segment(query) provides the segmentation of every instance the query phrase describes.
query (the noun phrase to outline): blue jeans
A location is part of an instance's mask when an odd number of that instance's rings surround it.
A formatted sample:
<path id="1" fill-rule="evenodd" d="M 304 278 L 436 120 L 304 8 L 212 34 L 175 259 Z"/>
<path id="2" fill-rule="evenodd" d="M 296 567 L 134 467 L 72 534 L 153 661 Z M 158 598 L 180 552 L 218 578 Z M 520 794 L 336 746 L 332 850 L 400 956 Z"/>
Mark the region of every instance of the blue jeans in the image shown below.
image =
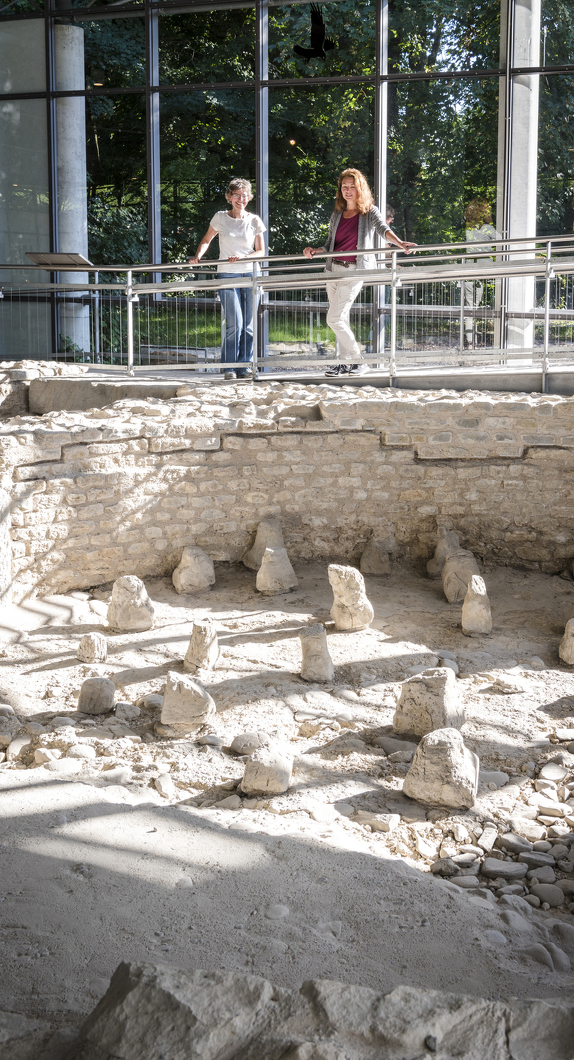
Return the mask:
<path id="1" fill-rule="evenodd" d="M 222 348 L 221 361 L 225 363 L 243 362 L 248 363 L 253 361 L 253 315 L 254 309 L 253 286 L 242 288 L 231 288 L 219 290 L 218 294 L 221 302 L 225 319 L 225 336 Z M 229 273 L 219 273 L 218 277 L 222 279 L 252 278 L 251 270 L 245 274 Z"/>

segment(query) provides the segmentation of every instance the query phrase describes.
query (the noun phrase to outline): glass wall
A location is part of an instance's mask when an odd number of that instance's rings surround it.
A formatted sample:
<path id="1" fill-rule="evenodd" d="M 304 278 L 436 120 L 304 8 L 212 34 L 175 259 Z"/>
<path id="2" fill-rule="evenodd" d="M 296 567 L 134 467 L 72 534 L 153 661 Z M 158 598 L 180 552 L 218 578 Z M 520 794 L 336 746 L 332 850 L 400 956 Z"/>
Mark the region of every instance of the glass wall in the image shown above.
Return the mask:
<path id="1" fill-rule="evenodd" d="M 96 1 L 52 0 L 16 0 L 0 12 L 0 242 L 3 263 L 25 262 L 25 250 L 80 251 L 95 265 L 184 261 L 194 251 L 214 212 L 225 207 L 224 190 L 231 176 L 250 178 L 257 196 L 250 208 L 263 213 L 272 254 L 286 254 L 323 241 L 332 206 L 337 175 L 346 165 L 362 168 L 375 188 L 379 206 L 392 205 L 399 235 L 420 243 L 464 239 L 476 203 L 500 235 L 562 234 L 574 229 L 574 7 L 570 0 L 457 0 L 341 0 L 268 6 L 263 0 L 206 8 L 205 0 Z M 510 24 L 515 36 L 507 48 L 506 29 Z"/>

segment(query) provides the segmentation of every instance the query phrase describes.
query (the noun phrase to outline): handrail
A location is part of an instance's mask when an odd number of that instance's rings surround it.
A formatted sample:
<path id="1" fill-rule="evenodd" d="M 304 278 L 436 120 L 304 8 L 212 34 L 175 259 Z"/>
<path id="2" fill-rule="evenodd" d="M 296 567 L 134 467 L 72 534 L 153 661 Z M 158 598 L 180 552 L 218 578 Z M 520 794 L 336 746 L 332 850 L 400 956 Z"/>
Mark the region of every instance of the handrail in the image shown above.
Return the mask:
<path id="1" fill-rule="evenodd" d="M 361 269 L 357 278 L 373 288 L 390 287 L 390 302 L 374 298 L 368 309 L 373 315 L 373 350 L 364 360 L 379 363 L 387 356 L 390 386 L 394 385 L 397 370 L 398 322 L 410 313 L 419 317 L 427 312 L 459 321 L 458 356 L 465 357 L 464 337 L 469 318 L 495 321 L 494 346 L 485 348 L 484 356 L 510 361 L 527 355 L 541 360 L 543 389 L 547 381 L 551 354 L 570 352 L 570 347 L 553 348 L 550 339 L 551 321 L 571 322 L 574 310 L 550 308 L 552 281 L 557 277 L 574 277 L 574 234 L 568 235 L 421 245 L 408 254 L 393 246 L 358 249 L 354 255 L 384 258 L 376 268 Z M 194 302 L 217 305 L 216 293 L 222 289 L 251 287 L 260 313 L 254 316 L 255 357 L 253 375 L 261 365 L 261 356 L 257 350 L 257 331 L 265 326 L 265 313 L 272 307 L 308 309 L 327 308 L 324 300 L 315 298 L 307 304 L 290 298 L 268 301 L 271 293 L 323 290 L 333 274 L 325 270 L 325 261 L 342 256 L 340 252 L 319 252 L 311 260 L 300 254 L 243 259 L 245 274 L 222 278 L 215 271 L 222 262 L 166 263 L 160 265 L 66 266 L 56 270 L 30 264 L 0 264 L 0 297 L 14 303 L 32 301 L 34 296 L 55 306 L 70 304 L 89 306 L 88 321 L 97 320 L 102 294 L 107 293 L 127 331 L 120 340 L 121 357 L 127 353 L 127 373 L 134 374 L 134 306 L 142 296 L 146 307 L 178 306 L 178 300 L 161 297 L 171 295 L 204 294 Z M 442 283 L 451 285 L 448 305 L 426 306 L 399 304 L 397 290 Z M 514 278 L 544 281 L 544 309 L 531 302 L 519 308 L 500 295 Z M 544 347 L 517 349 L 516 342 L 507 350 L 505 336 L 519 318 L 537 322 L 544 330 Z M 338 361 L 323 350 L 321 358 L 302 351 L 296 355 L 290 353 L 265 356 L 265 366 L 326 366 Z M 469 304 L 465 285 L 493 281 L 497 292 L 495 304 L 478 307 L 472 298 Z M 80 275 L 75 282 L 43 283 L 33 274 Z M 390 347 L 385 347 L 383 318 L 390 320 Z M 173 347 L 190 355 L 193 348 L 187 340 Z M 141 349 L 170 349 L 169 345 L 161 347 L 142 340 Z M 161 282 L 145 282 L 152 272 L 167 277 Z M 9 270 L 17 275 L 2 283 L 1 270 Z M 92 348 L 99 353 L 99 322 L 95 324 L 97 339 Z M 111 278 L 109 283 L 98 282 L 102 272 Z M 27 275 L 20 281 L 17 274 L 24 270 Z M 448 357 L 457 354 L 456 342 Z M 309 344 L 314 347 L 310 323 Z M 91 337 L 86 347 L 92 349 Z M 91 274 L 96 282 L 88 282 Z"/>
<path id="2" fill-rule="evenodd" d="M 423 253 L 444 251 L 446 256 L 454 256 L 455 251 L 470 249 L 477 252 L 469 256 L 477 257 L 481 255 L 490 256 L 494 253 L 519 253 L 522 246 L 534 253 L 533 245 L 553 245 L 570 242 L 574 245 L 574 234 L 522 237 L 477 240 L 456 243 L 424 244 L 417 245 L 416 250 L 409 254 L 393 249 L 391 244 L 376 248 L 361 248 L 354 252 L 357 256 L 388 255 L 392 253 L 400 253 L 406 257 L 412 258 Z M 225 264 L 229 259 L 211 259 L 195 265 L 179 262 L 136 265 L 132 264 L 104 265 L 62 265 L 59 270 L 51 269 L 43 265 L 28 264 L 0 263 L 0 270 L 24 270 L 28 272 L 37 271 L 41 272 L 122 273 L 172 272 L 177 270 L 192 271 L 215 267 L 220 264 Z M 299 261 L 308 261 L 310 265 L 316 258 L 327 259 L 340 256 L 341 252 L 321 252 L 308 259 L 303 254 L 277 255 L 268 254 L 258 258 L 250 258 L 242 259 L 250 264 L 254 262 L 260 265 L 264 262 Z M 478 248 L 493 248 L 482 251 Z"/>

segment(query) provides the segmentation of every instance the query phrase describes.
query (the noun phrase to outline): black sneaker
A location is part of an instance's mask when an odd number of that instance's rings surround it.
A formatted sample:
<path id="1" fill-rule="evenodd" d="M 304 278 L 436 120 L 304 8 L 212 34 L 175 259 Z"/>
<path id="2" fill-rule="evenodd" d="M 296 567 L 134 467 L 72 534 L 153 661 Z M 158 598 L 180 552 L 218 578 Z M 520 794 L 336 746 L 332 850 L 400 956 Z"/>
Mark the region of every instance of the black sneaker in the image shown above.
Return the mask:
<path id="1" fill-rule="evenodd" d="M 369 372 L 369 368 L 366 364 L 362 363 L 352 364 L 348 370 L 348 374 L 356 376 L 367 374 Z"/>
<path id="2" fill-rule="evenodd" d="M 336 376 L 340 375 L 347 374 L 351 371 L 351 366 L 344 364 L 338 364 L 330 367 L 325 373 L 326 376 Z"/>

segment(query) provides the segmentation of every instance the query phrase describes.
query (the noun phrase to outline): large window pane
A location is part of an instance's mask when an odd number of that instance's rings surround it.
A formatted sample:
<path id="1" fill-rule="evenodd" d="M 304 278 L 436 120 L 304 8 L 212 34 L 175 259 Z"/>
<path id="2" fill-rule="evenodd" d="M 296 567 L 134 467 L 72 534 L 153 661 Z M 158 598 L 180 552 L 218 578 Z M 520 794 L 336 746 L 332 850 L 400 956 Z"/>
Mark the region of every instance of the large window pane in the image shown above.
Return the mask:
<path id="1" fill-rule="evenodd" d="M 354 0 L 342 0 L 336 3 L 322 3 L 318 12 L 311 13 L 308 5 L 292 5 L 271 8 L 269 12 L 269 76 L 277 78 L 363 74 L 370 75 L 375 72 L 375 43 L 376 29 L 374 0 L 358 3 Z"/>
<path id="2" fill-rule="evenodd" d="M 145 27 L 144 18 L 106 19 L 82 22 L 78 24 L 83 28 L 85 41 L 85 87 L 89 89 L 95 87 L 122 87 L 144 85 L 146 76 L 145 49 Z"/>
<path id="3" fill-rule="evenodd" d="M 499 61 L 500 0 L 457 0 L 456 4 L 444 0 L 389 0 L 389 70 L 411 73 L 437 70 L 496 69 Z"/>
<path id="4" fill-rule="evenodd" d="M 299 253 L 305 244 L 320 245 L 326 234 L 326 227 L 333 208 L 337 178 L 342 169 L 351 166 L 363 171 L 372 185 L 373 177 L 373 114 L 374 92 L 370 86 L 357 85 L 333 86 L 319 85 L 313 88 L 274 89 L 270 91 L 270 173 L 269 177 L 270 249 L 274 254 Z"/>
<path id="5" fill-rule="evenodd" d="M 498 108 L 498 79 L 389 83 L 388 199 L 395 210 L 395 230 L 404 237 L 422 243 L 457 241 L 465 238 L 465 211 L 472 200 L 482 200 L 490 206 L 493 222 L 495 226 Z"/>
<path id="6" fill-rule="evenodd" d="M 571 233 L 574 229 L 574 76 L 569 75 L 540 76 L 540 104 L 538 159 L 538 235 Z"/>
<path id="7" fill-rule="evenodd" d="M 160 84 L 181 84 L 249 80 L 253 79 L 255 74 L 255 12 L 252 8 L 224 10 L 181 15 L 170 15 L 160 18 L 159 26 Z"/>
<path id="8" fill-rule="evenodd" d="M 44 19 L 32 19 L 20 21 L 0 23 L 0 92 L 5 93 L 13 93 L 42 91 L 46 90 L 45 67 L 45 26 Z"/>
<path id="9" fill-rule="evenodd" d="M 551 65 L 574 64 L 574 6 L 570 0 L 542 0 L 542 28 L 541 51 L 541 65 Z"/>
<path id="10" fill-rule="evenodd" d="M 26 263 L 26 251 L 49 250 L 48 168 L 46 122 L 46 105 L 44 99 L 6 101 L 0 102 L 0 155 L 2 162 L 0 169 L 0 260 L 5 263 Z"/>
<path id="11" fill-rule="evenodd" d="M 89 258 L 95 264 L 144 263 L 148 260 L 147 237 L 147 206 L 145 100 L 141 97 L 127 96 L 115 97 L 93 97 L 88 99 L 86 112 Z"/>
<path id="12" fill-rule="evenodd" d="M 255 176 L 255 92 L 251 89 L 226 91 L 192 92 L 175 96 L 167 95 L 161 98 L 161 183 L 162 205 L 162 260 L 184 260 L 193 253 L 214 212 L 227 208 L 224 192 L 231 177 L 242 177 L 253 181 Z M 218 257 L 218 249 L 215 240 L 205 259 Z"/>

